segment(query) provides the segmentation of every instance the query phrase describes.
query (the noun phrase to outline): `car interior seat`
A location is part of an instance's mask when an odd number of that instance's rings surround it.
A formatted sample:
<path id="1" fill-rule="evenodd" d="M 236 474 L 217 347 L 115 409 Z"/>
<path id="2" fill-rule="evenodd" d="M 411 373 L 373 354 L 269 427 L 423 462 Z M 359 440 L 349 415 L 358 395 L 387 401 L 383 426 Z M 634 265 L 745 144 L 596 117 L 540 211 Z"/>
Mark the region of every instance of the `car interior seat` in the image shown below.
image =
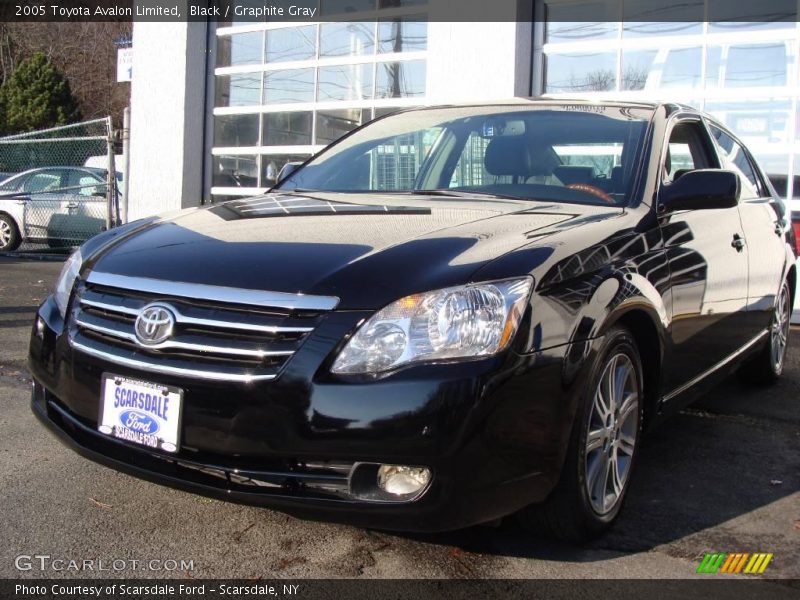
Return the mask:
<path id="1" fill-rule="evenodd" d="M 534 154 L 528 141 L 522 136 L 510 136 L 506 137 L 495 137 L 488 144 L 484 157 L 484 166 L 487 172 L 496 177 L 511 176 L 514 183 L 524 182 L 527 178 L 538 175 L 547 175 L 546 171 L 537 166 Z"/>
<path id="2" fill-rule="evenodd" d="M 594 185 L 594 181 L 596 177 L 596 172 L 594 167 L 586 166 L 559 166 L 554 169 L 553 174 L 564 186 L 575 184 L 583 184 Z"/>

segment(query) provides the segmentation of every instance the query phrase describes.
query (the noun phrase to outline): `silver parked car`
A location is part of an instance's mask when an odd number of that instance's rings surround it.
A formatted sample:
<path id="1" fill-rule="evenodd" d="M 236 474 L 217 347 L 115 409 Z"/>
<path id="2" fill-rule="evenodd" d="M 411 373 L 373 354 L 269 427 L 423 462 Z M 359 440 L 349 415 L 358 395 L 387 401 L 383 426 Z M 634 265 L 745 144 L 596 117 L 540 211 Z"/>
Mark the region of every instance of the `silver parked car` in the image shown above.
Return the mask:
<path id="1" fill-rule="evenodd" d="M 107 211 L 107 170 L 85 167 L 46 167 L 26 171 L 0 182 L 0 251 L 13 251 L 24 241 L 46 243 L 53 248 L 76 246 L 106 228 Z"/>

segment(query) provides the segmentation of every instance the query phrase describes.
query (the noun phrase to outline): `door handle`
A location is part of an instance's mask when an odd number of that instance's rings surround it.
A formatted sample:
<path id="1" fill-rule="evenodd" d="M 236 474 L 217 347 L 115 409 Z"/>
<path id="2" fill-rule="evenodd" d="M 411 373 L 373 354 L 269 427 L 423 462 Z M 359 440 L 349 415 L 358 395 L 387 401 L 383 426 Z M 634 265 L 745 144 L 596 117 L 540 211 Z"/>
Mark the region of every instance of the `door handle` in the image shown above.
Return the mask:
<path id="1" fill-rule="evenodd" d="M 743 238 L 738 234 L 734 234 L 733 239 L 730 245 L 738 251 L 736 252 L 741 252 L 745 246 L 745 242 Z"/>
<path id="2" fill-rule="evenodd" d="M 79 204 L 75 202 L 71 202 L 66 205 L 66 207 L 69 209 L 74 209 L 78 208 Z"/>

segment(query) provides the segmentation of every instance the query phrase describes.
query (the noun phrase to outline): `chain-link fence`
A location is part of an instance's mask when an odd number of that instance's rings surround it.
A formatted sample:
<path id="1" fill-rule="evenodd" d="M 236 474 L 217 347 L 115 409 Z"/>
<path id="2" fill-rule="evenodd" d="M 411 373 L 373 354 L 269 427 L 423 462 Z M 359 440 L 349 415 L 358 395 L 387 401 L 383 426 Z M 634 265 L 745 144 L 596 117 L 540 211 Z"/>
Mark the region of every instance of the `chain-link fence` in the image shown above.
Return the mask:
<path id="1" fill-rule="evenodd" d="M 110 117 L 82 123 L 0 138 L 0 252 L 19 251 L 64 251 L 79 245 L 90 237 L 118 223 L 120 194 L 122 179 L 115 167 L 113 132 Z"/>

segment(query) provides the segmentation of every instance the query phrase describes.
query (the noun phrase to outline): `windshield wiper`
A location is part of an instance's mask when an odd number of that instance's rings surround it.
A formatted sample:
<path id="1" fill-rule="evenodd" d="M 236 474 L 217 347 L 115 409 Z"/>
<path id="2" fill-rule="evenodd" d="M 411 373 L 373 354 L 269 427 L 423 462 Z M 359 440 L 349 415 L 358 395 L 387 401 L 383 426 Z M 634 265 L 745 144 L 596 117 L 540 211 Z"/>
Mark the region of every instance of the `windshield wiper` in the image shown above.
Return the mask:
<path id="1" fill-rule="evenodd" d="M 434 189 L 432 190 L 411 190 L 409 193 L 413 195 L 436 196 L 451 197 L 468 198 L 477 196 L 496 199 L 526 200 L 527 199 L 517 196 L 480 191 L 467 191 L 451 189 Z"/>

